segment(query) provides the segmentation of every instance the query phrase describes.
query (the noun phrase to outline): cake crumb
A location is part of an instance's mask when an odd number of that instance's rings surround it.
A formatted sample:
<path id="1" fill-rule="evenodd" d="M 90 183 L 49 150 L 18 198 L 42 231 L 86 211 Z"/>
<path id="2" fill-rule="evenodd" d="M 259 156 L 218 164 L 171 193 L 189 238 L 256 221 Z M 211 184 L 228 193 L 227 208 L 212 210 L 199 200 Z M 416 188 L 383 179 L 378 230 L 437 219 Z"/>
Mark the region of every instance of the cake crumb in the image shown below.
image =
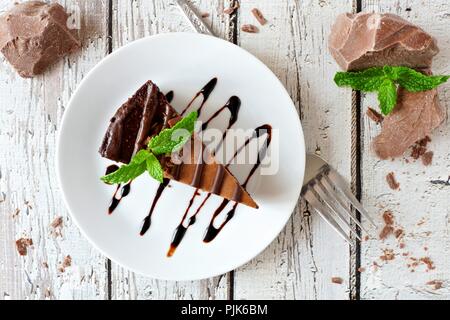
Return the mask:
<path id="1" fill-rule="evenodd" d="M 32 246 L 33 244 L 33 243 L 32 239 L 26 238 L 21 238 L 16 241 L 16 247 L 19 254 L 19 255 L 24 256 L 26 256 L 28 252 L 28 247 Z"/>
<path id="2" fill-rule="evenodd" d="M 400 184 L 396 180 L 394 172 L 391 172 L 386 176 L 386 180 L 389 186 L 392 190 L 398 190 L 400 188 Z"/>
<path id="3" fill-rule="evenodd" d="M 337 284 L 341 284 L 343 283 L 343 279 L 339 277 L 332 277 L 331 281 L 333 281 L 331 282 Z"/>
<path id="4" fill-rule="evenodd" d="M 211 15 L 209 13 L 205 12 L 201 14 L 201 17 L 203 18 L 207 18 Z"/>
<path id="5" fill-rule="evenodd" d="M 366 271 L 367 270 L 363 267 L 359 267 L 361 268 L 358 268 L 358 272 L 362 273 Z"/>

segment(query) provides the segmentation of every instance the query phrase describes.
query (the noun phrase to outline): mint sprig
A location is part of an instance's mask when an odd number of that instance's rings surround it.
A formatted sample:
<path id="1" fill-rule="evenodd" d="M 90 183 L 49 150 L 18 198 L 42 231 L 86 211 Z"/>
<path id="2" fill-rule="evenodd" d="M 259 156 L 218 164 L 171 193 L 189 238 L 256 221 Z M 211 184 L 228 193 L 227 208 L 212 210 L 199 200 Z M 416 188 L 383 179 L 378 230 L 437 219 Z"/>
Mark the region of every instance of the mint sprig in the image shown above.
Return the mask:
<path id="1" fill-rule="evenodd" d="M 131 160 L 129 164 L 122 165 L 118 170 L 108 175 L 101 177 L 102 181 L 109 184 L 115 184 L 126 183 L 136 178 L 141 175 L 146 171 L 156 180 L 161 183 L 163 182 L 164 174 L 162 166 L 157 157 L 157 156 L 164 155 L 179 151 L 190 138 L 194 131 L 198 115 L 197 112 L 193 112 L 179 121 L 171 128 L 163 130 L 156 136 L 152 138 L 148 144 L 147 149 L 140 150 Z"/>
<path id="2" fill-rule="evenodd" d="M 407 67 L 395 66 L 385 66 L 383 67 L 376 67 L 357 72 L 338 72 L 335 76 L 334 80 L 337 85 L 341 87 L 348 86 L 360 91 L 367 92 L 378 92 L 378 99 L 380 103 L 380 108 L 383 114 L 387 115 L 392 112 L 397 102 L 397 86 L 400 86 L 411 92 L 417 92 L 431 90 L 446 82 L 450 77 L 446 75 L 442 76 L 429 76 Z"/>

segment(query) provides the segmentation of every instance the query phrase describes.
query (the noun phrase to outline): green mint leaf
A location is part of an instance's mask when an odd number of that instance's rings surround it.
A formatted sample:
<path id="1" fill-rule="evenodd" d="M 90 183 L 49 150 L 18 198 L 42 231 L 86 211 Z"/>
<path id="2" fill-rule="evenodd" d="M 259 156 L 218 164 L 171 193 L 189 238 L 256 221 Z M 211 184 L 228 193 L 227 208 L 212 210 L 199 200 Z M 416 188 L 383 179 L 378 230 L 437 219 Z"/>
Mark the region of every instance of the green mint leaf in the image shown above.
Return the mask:
<path id="1" fill-rule="evenodd" d="M 163 183 L 163 178 L 164 178 L 162 166 L 158 160 L 155 155 L 151 154 L 150 155 L 146 160 L 146 169 L 150 175 L 150 176 L 156 180 L 161 183 Z"/>
<path id="2" fill-rule="evenodd" d="M 406 67 L 393 67 L 397 69 L 398 76 L 397 83 L 408 91 L 413 92 L 417 92 L 431 90 L 444 83 L 450 78 L 450 76 L 429 76 Z"/>
<path id="3" fill-rule="evenodd" d="M 194 131 L 195 127 L 195 123 L 197 120 L 197 112 L 193 112 L 189 114 L 189 115 L 182 119 L 176 124 L 172 128 L 163 130 L 157 136 L 153 137 L 149 143 L 148 147 L 155 155 L 159 155 L 171 153 L 176 152 L 182 148 L 187 141 L 189 141 L 191 136 Z"/>
<path id="4" fill-rule="evenodd" d="M 341 87 L 347 86 L 359 91 L 369 92 L 378 91 L 379 88 L 383 81 L 387 77 L 382 67 L 373 67 L 375 68 L 370 68 L 363 71 L 355 72 L 340 72 L 336 73 L 334 80 L 337 85 Z"/>
<path id="5" fill-rule="evenodd" d="M 151 154 L 151 153 L 146 150 L 141 150 L 133 157 L 129 164 L 123 165 L 116 171 L 112 173 L 101 178 L 102 181 L 108 184 L 115 184 L 126 183 L 136 178 L 146 171 L 146 161 Z"/>
<path id="6" fill-rule="evenodd" d="M 397 102 L 397 88 L 393 81 L 389 79 L 385 79 L 379 88 L 378 93 L 378 99 L 380 104 L 380 108 L 383 114 L 386 115 L 390 114 L 394 108 Z"/>

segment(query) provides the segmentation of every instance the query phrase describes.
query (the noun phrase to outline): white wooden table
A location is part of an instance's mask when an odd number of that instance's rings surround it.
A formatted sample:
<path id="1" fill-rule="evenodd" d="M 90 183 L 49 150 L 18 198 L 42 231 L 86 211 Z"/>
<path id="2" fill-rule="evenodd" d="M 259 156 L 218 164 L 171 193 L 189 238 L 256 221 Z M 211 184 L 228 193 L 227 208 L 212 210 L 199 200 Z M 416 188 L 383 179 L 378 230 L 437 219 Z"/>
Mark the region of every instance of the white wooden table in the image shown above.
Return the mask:
<path id="1" fill-rule="evenodd" d="M 382 242 L 376 236 L 352 250 L 317 216 L 309 213 L 301 201 L 285 229 L 267 250 L 248 264 L 226 275 L 209 280 L 177 283 L 154 280 L 137 275 L 111 262 L 94 249 L 81 234 L 69 216 L 58 189 L 55 172 L 55 148 L 58 131 L 67 102 L 80 81 L 93 66 L 112 51 L 138 38 L 163 32 L 192 31 L 177 9 L 167 0 L 60 0 L 62 4 L 72 13 L 79 23 L 84 48 L 55 66 L 44 75 L 30 80 L 21 79 L 3 59 L 0 68 L 0 299 L 264 299 L 378 299 L 387 298 L 450 299 L 450 186 L 431 184 L 431 180 L 446 180 L 450 173 L 450 125 L 446 123 L 434 134 L 431 148 L 435 153 L 433 166 L 426 168 L 418 162 L 407 164 L 404 160 L 378 161 L 370 151 L 370 142 L 380 129 L 363 114 L 367 107 L 377 103 L 373 96 L 358 96 L 335 86 L 331 80 L 338 68 L 327 51 L 327 37 L 335 17 L 341 12 L 371 11 L 396 13 L 418 24 L 437 38 L 441 49 L 434 66 L 435 73 L 449 73 L 450 45 L 450 2 L 446 0 L 242 0 L 236 15 L 228 16 L 221 13 L 233 0 L 198 0 L 193 2 L 199 10 L 211 14 L 207 20 L 218 35 L 247 49 L 268 65 L 286 86 L 299 111 L 305 133 L 308 150 L 326 158 L 350 181 L 372 216 L 381 227 L 383 210 L 389 209 L 394 212 L 397 224 L 405 229 L 404 249 L 393 238 Z M 247 23 L 256 23 L 249 10 L 258 7 L 270 22 L 257 35 L 240 32 L 240 25 Z M 19 256 L 14 242 L 21 237 L 32 238 L 33 244 L 25 257 Z M 386 186 L 385 175 L 393 170 L 402 186 L 400 191 L 392 191 Z M 423 262 L 413 269 L 409 257 L 430 257 L 435 268 L 427 271 Z M 441 99 L 446 110 L 450 104 L 450 84 L 440 88 Z M 383 263 L 380 258 L 384 249 L 393 249 L 395 260 Z M 60 235 L 49 224 L 59 215 L 64 219 Z M 0 13 L 12 5 L 14 0 L 0 0 Z M 67 254 L 72 258 L 71 266 L 60 269 Z M 341 285 L 332 283 L 331 277 L 340 277 L 345 281 Z M 434 280 L 442 281 L 442 289 L 428 283 Z"/>

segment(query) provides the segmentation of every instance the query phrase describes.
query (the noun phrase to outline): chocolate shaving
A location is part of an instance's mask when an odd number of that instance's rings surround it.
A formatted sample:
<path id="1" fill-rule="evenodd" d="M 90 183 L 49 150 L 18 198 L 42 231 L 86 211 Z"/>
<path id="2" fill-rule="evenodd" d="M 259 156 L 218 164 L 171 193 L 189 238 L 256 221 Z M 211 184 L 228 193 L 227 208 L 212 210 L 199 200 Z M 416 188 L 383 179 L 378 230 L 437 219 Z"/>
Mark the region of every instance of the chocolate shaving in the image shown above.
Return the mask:
<path id="1" fill-rule="evenodd" d="M 341 284 L 343 283 L 343 279 L 339 277 L 332 277 L 331 280 L 332 283 L 337 284 Z"/>
<path id="2" fill-rule="evenodd" d="M 384 117 L 379 113 L 375 110 L 373 108 L 369 107 L 366 113 L 367 116 L 376 123 L 379 124 L 383 121 Z"/>
<path id="3" fill-rule="evenodd" d="M 61 227 L 62 227 L 63 223 L 63 219 L 60 215 L 59 217 L 56 217 L 50 225 L 51 227 L 55 229 Z"/>
<path id="4" fill-rule="evenodd" d="M 242 25 L 241 29 L 243 32 L 252 33 L 258 33 L 259 31 L 259 29 L 255 26 L 251 24 L 246 24 Z"/>
<path id="5" fill-rule="evenodd" d="M 16 247 L 19 254 L 19 255 L 24 256 L 26 256 L 28 251 L 28 247 L 32 246 L 33 244 L 33 243 L 32 239 L 26 238 L 21 238 L 16 241 Z"/>
<path id="6" fill-rule="evenodd" d="M 433 286 L 434 291 L 435 290 L 438 290 L 442 288 L 443 286 L 443 282 L 439 280 L 433 280 L 428 282 L 425 284 Z"/>
<path id="7" fill-rule="evenodd" d="M 254 7 L 251 11 L 254 16 L 256 19 L 261 25 L 265 25 L 267 22 L 267 21 L 259 9 L 255 8 Z"/>
<path id="8" fill-rule="evenodd" d="M 397 181 L 393 172 L 391 172 L 386 176 L 386 180 L 389 186 L 392 190 L 398 190 L 400 186 L 400 185 Z"/>

